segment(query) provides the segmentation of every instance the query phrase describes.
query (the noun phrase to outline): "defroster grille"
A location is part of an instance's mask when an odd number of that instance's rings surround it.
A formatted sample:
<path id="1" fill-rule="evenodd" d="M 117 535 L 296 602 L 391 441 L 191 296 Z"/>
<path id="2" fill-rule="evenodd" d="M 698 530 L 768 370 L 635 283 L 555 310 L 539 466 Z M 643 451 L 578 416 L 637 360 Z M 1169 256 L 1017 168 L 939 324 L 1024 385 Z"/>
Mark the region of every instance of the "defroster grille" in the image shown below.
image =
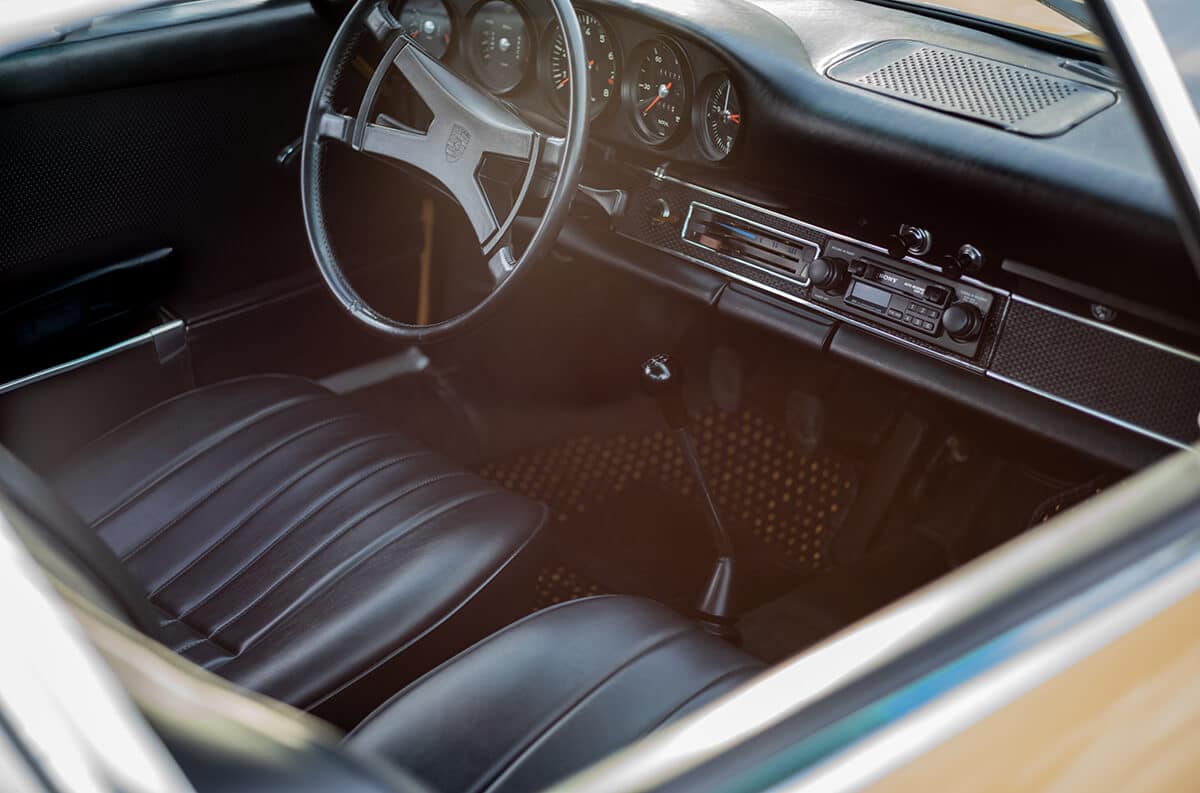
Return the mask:
<path id="1" fill-rule="evenodd" d="M 894 40 L 875 45 L 835 65 L 828 73 L 832 78 L 910 102 L 1025 134 L 1043 136 L 1059 134 L 1111 104 L 1115 98 L 1111 92 L 1079 81 L 1057 77 L 1030 69 L 914 41 Z"/>

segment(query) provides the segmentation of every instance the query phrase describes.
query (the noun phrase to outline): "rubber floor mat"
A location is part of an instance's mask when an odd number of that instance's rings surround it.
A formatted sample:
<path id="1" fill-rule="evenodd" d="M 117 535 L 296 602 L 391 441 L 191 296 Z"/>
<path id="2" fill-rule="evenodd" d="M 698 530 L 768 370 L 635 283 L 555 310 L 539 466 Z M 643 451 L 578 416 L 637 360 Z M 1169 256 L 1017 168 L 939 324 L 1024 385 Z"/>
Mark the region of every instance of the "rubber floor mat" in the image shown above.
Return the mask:
<path id="1" fill-rule="evenodd" d="M 567 601 L 604 594 L 606 590 L 583 574 L 562 563 L 555 563 L 543 567 L 537 575 L 535 611 Z"/>
<path id="2" fill-rule="evenodd" d="M 505 487 L 550 505 L 560 534 L 590 537 L 578 559 L 597 554 L 598 542 L 607 541 L 614 550 L 612 570 L 627 568 L 632 556 L 659 558 L 659 570 L 642 570 L 641 582 L 663 577 L 663 566 L 674 561 L 680 590 L 701 583 L 712 558 L 700 511 L 689 511 L 687 504 L 696 504 L 698 495 L 673 435 L 663 430 L 639 434 L 583 435 L 482 465 L 479 473 Z M 829 547 L 857 492 L 858 474 L 856 467 L 834 453 L 799 453 L 784 429 L 753 408 L 727 413 L 712 407 L 692 423 L 702 464 L 724 521 L 740 544 L 750 538 L 781 566 L 798 572 L 825 569 L 830 563 Z M 579 587 L 582 597 L 591 585 L 625 591 L 629 588 L 612 586 L 607 578 L 571 560 L 555 573 L 555 564 L 546 569 L 539 583 L 539 593 L 560 598 Z M 660 535 L 668 548 L 657 554 L 646 550 L 647 534 Z"/>

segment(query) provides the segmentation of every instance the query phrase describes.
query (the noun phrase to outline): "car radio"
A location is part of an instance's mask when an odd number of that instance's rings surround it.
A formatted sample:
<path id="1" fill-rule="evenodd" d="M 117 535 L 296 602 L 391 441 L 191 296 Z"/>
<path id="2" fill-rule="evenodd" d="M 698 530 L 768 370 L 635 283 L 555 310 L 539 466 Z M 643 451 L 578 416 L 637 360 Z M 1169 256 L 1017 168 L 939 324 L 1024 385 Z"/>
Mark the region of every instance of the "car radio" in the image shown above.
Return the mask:
<path id="1" fill-rule="evenodd" d="M 981 336 L 995 302 L 995 295 L 986 289 L 940 277 L 909 264 L 893 261 L 872 250 L 841 241 L 830 241 L 821 256 L 809 264 L 808 275 L 813 287 L 812 300 L 850 315 L 892 327 L 942 349 L 971 358 L 977 353 Z"/>

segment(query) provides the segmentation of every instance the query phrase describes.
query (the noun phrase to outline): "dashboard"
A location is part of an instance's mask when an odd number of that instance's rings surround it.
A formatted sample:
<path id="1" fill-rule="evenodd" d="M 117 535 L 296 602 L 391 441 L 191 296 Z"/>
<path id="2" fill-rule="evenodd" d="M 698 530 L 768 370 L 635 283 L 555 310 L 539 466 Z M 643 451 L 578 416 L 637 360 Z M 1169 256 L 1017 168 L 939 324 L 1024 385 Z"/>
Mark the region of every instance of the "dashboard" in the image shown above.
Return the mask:
<path id="1" fill-rule="evenodd" d="M 723 61 L 707 49 L 625 14 L 602 12 L 581 3 L 576 10 L 585 39 L 593 138 L 610 144 L 630 146 L 678 161 L 719 163 L 732 156 L 738 145 L 745 114 L 734 78 Z M 516 0 L 395 0 L 391 9 L 404 28 L 427 52 L 451 65 L 491 93 L 504 98 L 551 130 L 565 122 L 569 78 L 563 37 L 551 10 L 543 3 L 527 3 Z"/>
<path id="2" fill-rule="evenodd" d="M 588 0 L 577 7 L 587 43 L 593 133 L 582 183 L 609 198 L 607 211 L 569 223 L 559 245 L 646 275 L 739 318 L 1020 424 L 1114 462 L 1127 462 L 1131 435 L 1154 451 L 1196 442 L 1200 407 L 1200 287 L 1174 225 L 1172 202 L 1119 83 L 1089 52 L 1072 45 L 1010 37 L 864 0 Z M 567 72 L 554 14 L 541 0 L 396 0 L 393 11 L 421 45 L 549 131 L 561 130 Z"/>

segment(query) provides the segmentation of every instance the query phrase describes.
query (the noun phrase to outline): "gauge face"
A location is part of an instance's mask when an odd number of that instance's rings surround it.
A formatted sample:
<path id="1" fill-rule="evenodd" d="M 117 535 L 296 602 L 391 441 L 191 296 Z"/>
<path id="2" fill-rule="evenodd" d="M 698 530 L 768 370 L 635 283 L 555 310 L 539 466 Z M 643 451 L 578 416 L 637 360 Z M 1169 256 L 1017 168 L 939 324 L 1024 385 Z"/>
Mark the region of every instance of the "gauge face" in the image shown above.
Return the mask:
<path id="1" fill-rule="evenodd" d="M 451 17 L 442 0 L 406 0 L 398 17 L 401 26 L 409 36 L 413 39 L 429 54 L 435 58 L 442 59 L 449 47 L 453 33 Z"/>
<path id="2" fill-rule="evenodd" d="M 511 3 L 504 0 L 490 0 L 478 7 L 471 20 L 468 47 L 469 58 L 477 78 L 486 88 L 495 93 L 506 93 L 516 88 L 525 76 L 531 54 L 531 43 L 529 29 L 521 12 Z"/>
<path id="3" fill-rule="evenodd" d="M 591 115 L 594 117 L 604 110 L 610 100 L 617 92 L 619 66 L 614 41 L 607 29 L 595 15 L 580 10 L 577 14 L 586 45 Z M 565 40 L 561 28 L 556 25 L 550 40 L 548 61 L 549 65 L 549 86 L 554 103 L 559 112 L 565 115 L 568 109 L 569 95 L 567 89 L 570 81 Z"/>
<path id="4" fill-rule="evenodd" d="M 687 74 L 682 53 L 673 44 L 663 39 L 657 39 L 639 47 L 635 54 L 636 71 L 632 76 L 630 95 L 635 128 L 641 137 L 653 144 L 661 144 L 672 140 L 680 131 L 689 112 Z"/>
<path id="5" fill-rule="evenodd" d="M 702 150 L 713 160 L 722 160 L 731 153 L 737 141 L 743 120 L 740 100 L 729 76 L 723 74 L 709 78 L 701 89 L 698 125 L 698 133 Z"/>

